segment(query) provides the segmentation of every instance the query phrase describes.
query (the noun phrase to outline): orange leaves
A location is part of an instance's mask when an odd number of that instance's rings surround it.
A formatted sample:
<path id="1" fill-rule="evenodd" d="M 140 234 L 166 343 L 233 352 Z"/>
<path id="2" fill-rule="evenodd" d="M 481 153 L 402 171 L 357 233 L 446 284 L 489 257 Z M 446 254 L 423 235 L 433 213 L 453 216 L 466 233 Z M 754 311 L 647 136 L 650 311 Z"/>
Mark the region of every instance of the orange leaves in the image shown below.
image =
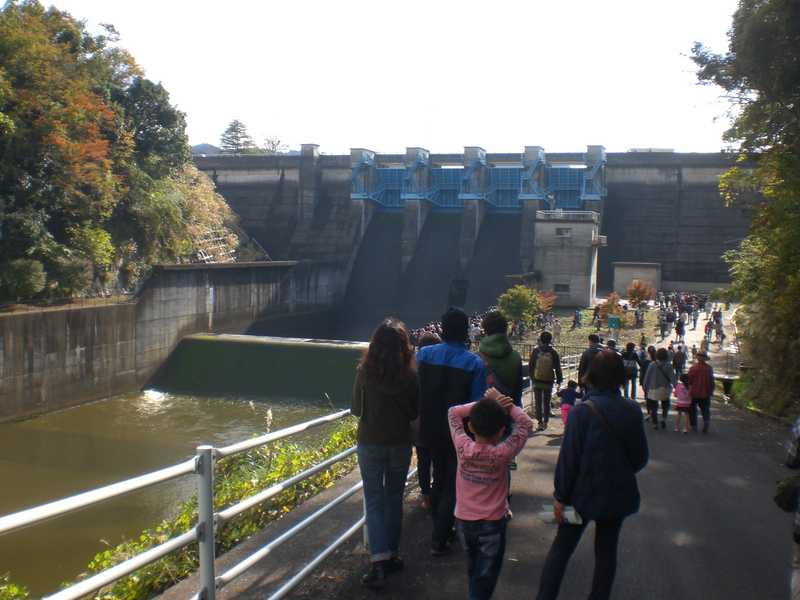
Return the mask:
<path id="1" fill-rule="evenodd" d="M 556 303 L 557 296 L 553 290 L 548 290 L 544 291 L 536 291 L 539 298 L 540 306 L 540 310 L 545 313 L 550 311 Z"/>
<path id="2" fill-rule="evenodd" d="M 637 307 L 640 305 L 645 304 L 656 297 L 656 290 L 650 282 L 637 279 L 635 279 L 627 286 L 626 291 L 628 299 L 633 307 Z"/>

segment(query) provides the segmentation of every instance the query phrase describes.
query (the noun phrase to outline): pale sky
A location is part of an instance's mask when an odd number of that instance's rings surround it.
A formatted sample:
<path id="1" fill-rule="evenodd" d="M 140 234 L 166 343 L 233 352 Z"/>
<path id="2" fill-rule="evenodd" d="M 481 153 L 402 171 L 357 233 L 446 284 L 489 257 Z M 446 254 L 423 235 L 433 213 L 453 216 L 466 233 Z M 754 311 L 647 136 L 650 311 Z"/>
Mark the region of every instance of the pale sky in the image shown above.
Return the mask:
<path id="1" fill-rule="evenodd" d="M 406 146 L 423 146 L 436 153 L 461 151 L 464 145 L 478 145 L 490 152 L 521 152 L 525 145 L 539 145 L 552 152 L 584 150 L 587 144 L 602 144 L 611 152 L 637 147 L 662 147 L 685 151 L 719 151 L 727 124 L 726 105 L 716 88 L 697 85 L 688 53 L 694 40 L 724 52 L 735 0 L 548 0 L 445 1 L 269 0 L 59 0 L 55 5 L 92 25 L 108 21 L 117 27 L 127 48 L 152 80 L 161 82 L 187 117 L 190 142 L 218 144 L 221 132 L 234 117 L 245 122 L 256 141 L 275 135 L 295 149 L 302 143 L 317 143 L 325 154 L 347 153 L 350 147 L 364 147 L 387 153 L 401 153 Z"/>

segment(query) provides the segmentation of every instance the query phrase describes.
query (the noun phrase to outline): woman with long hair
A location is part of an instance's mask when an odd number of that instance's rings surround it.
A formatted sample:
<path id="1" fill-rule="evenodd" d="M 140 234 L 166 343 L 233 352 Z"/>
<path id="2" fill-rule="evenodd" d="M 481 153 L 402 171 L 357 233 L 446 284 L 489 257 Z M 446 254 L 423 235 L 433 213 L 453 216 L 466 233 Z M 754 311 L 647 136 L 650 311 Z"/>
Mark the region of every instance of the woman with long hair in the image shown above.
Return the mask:
<path id="1" fill-rule="evenodd" d="M 387 574 L 403 569 L 403 562 L 398 553 L 401 533 L 403 494 L 411 457 L 412 438 L 411 423 L 418 415 L 418 383 L 412 347 L 404 324 L 396 319 L 385 319 L 374 332 L 368 348 L 358 366 L 352 401 L 352 413 L 359 418 L 357 441 L 357 455 L 363 483 L 370 557 L 370 568 L 362 578 L 363 585 L 373 588 L 383 588 Z"/>

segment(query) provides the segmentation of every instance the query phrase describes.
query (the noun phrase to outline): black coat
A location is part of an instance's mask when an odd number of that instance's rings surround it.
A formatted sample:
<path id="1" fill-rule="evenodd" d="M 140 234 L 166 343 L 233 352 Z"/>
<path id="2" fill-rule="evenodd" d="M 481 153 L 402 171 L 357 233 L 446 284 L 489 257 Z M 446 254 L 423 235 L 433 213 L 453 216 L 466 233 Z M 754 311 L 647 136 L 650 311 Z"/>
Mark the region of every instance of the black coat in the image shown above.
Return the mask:
<path id="1" fill-rule="evenodd" d="M 613 433 L 608 432 L 601 420 L 584 402 L 570 412 L 564 438 L 559 455 L 555 475 L 555 498 L 562 503 L 573 506 L 585 521 L 617 519 L 639 512 L 640 497 L 635 474 L 647 464 L 649 451 L 644 429 L 642 411 L 637 403 L 623 399 L 620 394 L 589 392 L 588 398 L 605 417 Z"/>

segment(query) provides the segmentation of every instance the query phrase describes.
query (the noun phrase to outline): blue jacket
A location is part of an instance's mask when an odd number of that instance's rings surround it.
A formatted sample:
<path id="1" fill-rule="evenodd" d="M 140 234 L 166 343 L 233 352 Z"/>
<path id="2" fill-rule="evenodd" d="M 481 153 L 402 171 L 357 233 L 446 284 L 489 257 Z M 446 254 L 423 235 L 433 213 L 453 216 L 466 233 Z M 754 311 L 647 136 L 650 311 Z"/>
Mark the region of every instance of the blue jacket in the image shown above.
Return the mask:
<path id="1" fill-rule="evenodd" d="M 441 447 L 452 443 L 448 420 L 448 409 L 453 406 L 479 400 L 485 394 L 487 370 L 479 357 L 466 349 L 463 344 L 449 343 L 442 343 L 421 348 L 416 354 L 420 389 L 419 401 L 420 441 L 421 445 L 427 447 Z"/>
<path id="2" fill-rule="evenodd" d="M 562 503 L 574 506 L 585 521 L 623 518 L 639 511 L 640 497 L 635 475 L 647 464 L 649 453 L 647 441 L 644 430 L 642 411 L 637 403 L 623 399 L 619 392 L 615 394 L 590 391 L 587 397 L 606 418 L 613 434 L 608 432 L 600 419 L 584 402 L 570 412 L 564 438 L 559 455 L 555 475 L 555 498 Z"/>

